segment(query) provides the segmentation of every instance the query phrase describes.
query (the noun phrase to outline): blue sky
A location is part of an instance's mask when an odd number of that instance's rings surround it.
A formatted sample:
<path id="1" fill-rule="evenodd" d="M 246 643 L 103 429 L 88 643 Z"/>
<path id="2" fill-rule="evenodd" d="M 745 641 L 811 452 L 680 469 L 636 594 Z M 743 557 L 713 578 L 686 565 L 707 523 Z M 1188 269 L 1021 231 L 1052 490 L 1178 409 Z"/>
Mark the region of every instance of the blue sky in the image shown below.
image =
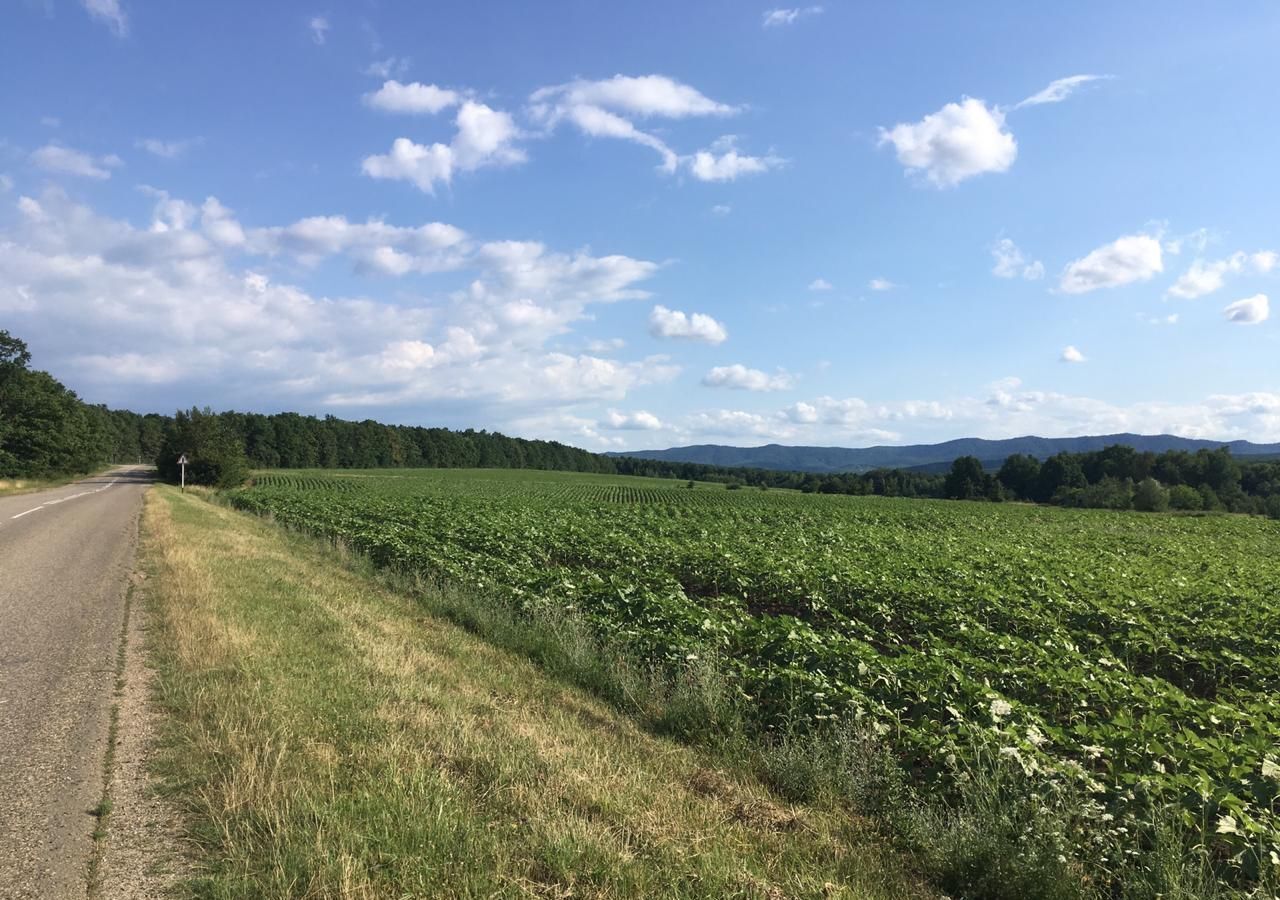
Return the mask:
<path id="1" fill-rule="evenodd" d="M 982 437 L 1135 431 L 1280 441 L 1280 261 L 1277 92 L 1280 82 L 1280 9 L 1270 2 L 1041 5 L 650 3 L 164 3 L 141 0 L 16 0 L 0 16 L 0 325 L 30 342 L 35 359 L 91 401 L 155 412 L 192 404 L 494 429 L 605 450 L 703 442 L 862 445 Z"/>

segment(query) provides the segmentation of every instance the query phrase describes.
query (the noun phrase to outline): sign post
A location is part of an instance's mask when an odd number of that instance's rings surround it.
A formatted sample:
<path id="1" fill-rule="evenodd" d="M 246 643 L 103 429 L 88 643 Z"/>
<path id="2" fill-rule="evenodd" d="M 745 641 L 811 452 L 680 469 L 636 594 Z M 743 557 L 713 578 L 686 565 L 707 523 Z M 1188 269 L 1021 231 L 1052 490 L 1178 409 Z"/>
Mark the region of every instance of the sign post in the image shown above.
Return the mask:
<path id="1" fill-rule="evenodd" d="M 178 460 L 181 470 L 181 492 L 185 493 L 185 468 L 188 463 L 188 459 L 185 453 L 180 455 Z"/>

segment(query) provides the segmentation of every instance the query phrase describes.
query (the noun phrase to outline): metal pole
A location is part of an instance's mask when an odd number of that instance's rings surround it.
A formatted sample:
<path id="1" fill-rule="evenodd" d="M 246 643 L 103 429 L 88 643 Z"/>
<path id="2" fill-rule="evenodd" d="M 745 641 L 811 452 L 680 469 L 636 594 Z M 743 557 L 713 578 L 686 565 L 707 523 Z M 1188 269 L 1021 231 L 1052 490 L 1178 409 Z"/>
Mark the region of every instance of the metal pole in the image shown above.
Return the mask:
<path id="1" fill-rule="evenodd" d="M 183 462 L 180 467 L 181 469 L 181 492 L 185 493 L 185 462 Z"/>

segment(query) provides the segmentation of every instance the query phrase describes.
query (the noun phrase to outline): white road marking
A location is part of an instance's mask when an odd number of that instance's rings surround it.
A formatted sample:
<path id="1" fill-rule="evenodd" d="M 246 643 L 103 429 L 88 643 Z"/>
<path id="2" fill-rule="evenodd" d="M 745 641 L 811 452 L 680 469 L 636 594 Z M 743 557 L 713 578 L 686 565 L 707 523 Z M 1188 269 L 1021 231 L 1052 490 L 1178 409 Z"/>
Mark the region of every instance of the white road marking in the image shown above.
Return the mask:
<path id="1" fill-rule="evenodd" d="M 46 507 L 103 491 L 117 483 L 118 479 L 113 479 L 112 481 L 96 489 L 86 491 L 60 498 L 48 501 L 41 505 L 10 517 L 12 519 L 18 519 L 22 517 L 41 510 Z"/>

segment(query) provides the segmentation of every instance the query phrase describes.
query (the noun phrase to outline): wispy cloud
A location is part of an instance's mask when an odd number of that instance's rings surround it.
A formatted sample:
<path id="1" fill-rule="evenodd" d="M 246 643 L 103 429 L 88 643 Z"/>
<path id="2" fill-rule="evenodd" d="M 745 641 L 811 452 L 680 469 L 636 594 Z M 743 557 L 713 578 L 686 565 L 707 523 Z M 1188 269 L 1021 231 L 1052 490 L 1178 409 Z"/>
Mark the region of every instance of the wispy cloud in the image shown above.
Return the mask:
<path id="1" fill-rule="evenodd" d="M 791 25 L 803 18 L 817 15 L 823 13 L 823 7 L 819 5 L 794 8 L 776 8 L 768 10 L 763 14 L 762 25 L 766 28 L 770 28 Z"/>
<path id="2" fill-rule="evenodd" d="M 1045 88 L 1019 102 L 1013 108 L 1018 109 L 1030 106 L 1062 102 L 1083 85 L 1094 81 L 1111 79 L 1111 75 L 1080 74 L 1054 80 Z"/>
<path id="3" fill-rule="evenodd" d="M 104 23 L 119 37 L 125 37 L 128 33 L 128 19 L 118 0 L 82 0 L 82 5 L 90 16 Z"/>

